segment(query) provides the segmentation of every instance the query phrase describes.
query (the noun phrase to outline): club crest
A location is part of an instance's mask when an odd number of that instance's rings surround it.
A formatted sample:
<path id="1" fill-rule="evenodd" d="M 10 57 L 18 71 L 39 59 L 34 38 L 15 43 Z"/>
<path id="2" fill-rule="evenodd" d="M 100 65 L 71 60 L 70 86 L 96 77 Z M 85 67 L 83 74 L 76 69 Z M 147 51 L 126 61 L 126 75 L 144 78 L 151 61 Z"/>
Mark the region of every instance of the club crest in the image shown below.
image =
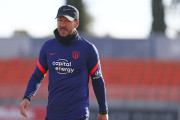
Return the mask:
<path id="1" fill-rule="evenodd" d="M 78 51 L 72 51 L 72 56 L 74 59 L 78 59 L 80 56 L 80 52 Z"/>

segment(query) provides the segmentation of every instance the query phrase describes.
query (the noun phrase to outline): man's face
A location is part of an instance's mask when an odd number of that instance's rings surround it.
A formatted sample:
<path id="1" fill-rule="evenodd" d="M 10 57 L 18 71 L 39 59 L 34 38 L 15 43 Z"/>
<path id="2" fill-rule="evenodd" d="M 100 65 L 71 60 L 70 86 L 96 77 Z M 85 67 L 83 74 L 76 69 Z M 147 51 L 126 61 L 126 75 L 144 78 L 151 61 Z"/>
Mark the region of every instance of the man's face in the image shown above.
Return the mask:
<path id="1" fill-rule="evenodd" d="M 70 21 L 65 17 L 59 17 L 57 20 L 58 30 L 59 34 L 64 37 L 65 37 L 70 34 L 74 33 L 77 27 L 78 27 L 79 21 Z"/>

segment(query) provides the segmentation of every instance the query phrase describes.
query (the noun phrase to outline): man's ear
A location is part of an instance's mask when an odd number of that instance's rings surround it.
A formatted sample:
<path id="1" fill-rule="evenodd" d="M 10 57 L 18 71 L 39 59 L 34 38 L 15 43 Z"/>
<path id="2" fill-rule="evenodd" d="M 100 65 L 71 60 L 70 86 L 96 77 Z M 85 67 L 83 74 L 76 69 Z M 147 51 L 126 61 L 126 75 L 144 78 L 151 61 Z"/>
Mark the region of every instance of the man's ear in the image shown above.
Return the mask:
<path id="1" fill-rule="evenodd" d="M 79 20 L 76 20 L 74 24 L 74 26 L 76 29 L 79 25 Z"/>

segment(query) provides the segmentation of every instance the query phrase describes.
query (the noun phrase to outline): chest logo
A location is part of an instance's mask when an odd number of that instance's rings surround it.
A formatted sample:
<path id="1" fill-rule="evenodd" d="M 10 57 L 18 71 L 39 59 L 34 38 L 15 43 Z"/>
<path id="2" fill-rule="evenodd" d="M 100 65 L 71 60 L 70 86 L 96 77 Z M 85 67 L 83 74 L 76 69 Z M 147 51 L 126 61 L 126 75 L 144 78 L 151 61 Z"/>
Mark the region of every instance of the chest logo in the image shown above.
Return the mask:
<path id="1" fill-rule="evenodd" d="M 50 53 L 50 55 L 55 55 L 57 53 Z"/>
<path id="2" fill-rule="evenodd" d="M 60 74 L 64 74 L 73 73 L 74 71 L 74 70 L 71 65 L 71 62 L 67 62 L 69 61 L 65 59 L 58 59 L 57 61 L 53 61 L 52 64 L 59 75 Z"/>
<path id="3" fill-rule="evenodd" d="M 72 56 L 74 59 L 78 59 L 80 56 L 80 52 L 78 51 L 72 51 Z"/>

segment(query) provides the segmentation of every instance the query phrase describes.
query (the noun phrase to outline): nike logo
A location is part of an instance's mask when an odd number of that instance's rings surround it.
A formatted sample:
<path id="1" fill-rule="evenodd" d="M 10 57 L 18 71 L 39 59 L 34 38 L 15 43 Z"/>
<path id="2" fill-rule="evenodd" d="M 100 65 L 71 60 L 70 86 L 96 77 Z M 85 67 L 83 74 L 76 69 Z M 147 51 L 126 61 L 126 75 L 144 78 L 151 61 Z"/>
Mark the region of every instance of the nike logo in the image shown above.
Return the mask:
<path id="1" fill-rule="evenodd" d="M 55 55 L 57 53 L 50 53 L 50 55 Z"/>
<path id="2" fill-rule="evenodd" d="M 68 9 L 64 8 L 63 11 L 71 10 L 72 9 Z"/>

